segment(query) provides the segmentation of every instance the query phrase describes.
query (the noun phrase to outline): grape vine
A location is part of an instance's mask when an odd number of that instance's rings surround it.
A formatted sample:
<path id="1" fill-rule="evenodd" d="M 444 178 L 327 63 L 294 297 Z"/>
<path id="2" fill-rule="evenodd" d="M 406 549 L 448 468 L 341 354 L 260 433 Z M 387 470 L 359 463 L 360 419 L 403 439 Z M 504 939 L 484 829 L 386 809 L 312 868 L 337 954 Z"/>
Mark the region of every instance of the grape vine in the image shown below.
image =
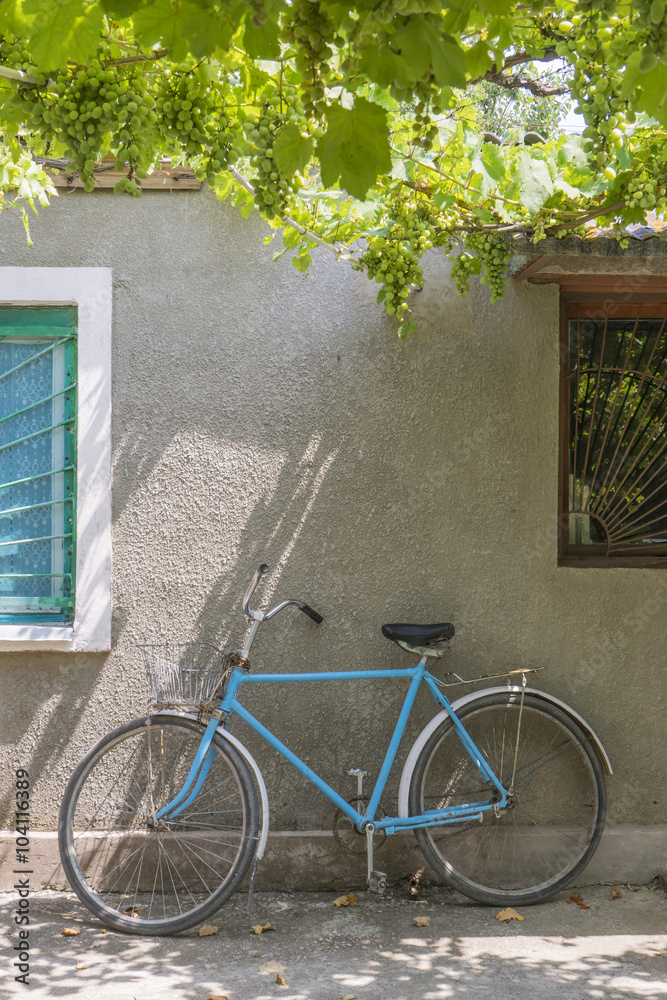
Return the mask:
<path id="1" fill-rule="evenodd" d="M 246 216 L 255 208 L 284 238 L 276 259 L 290 251 L 295 268 L 306 270 L 315 244 L 329 247 L 380 284 L 378 299 L 405 335 L 418 319 L 409 291 L 422 285 L 422 255 L 436 249 L 451 257 L 454 285 L 465 295 L 472 274 L 488 285 L 492 301 L 503 295 L 513 231 L 532 238 L 581 236 L 594 221 L 622 240 L 627 225 L 667 211 L 667 12 L 665 0 L 565 0 L 494 3 L 489 0 L 461 0 L 447 8 L 438 0 L 350 0 L 258 0 L 236 4 L 165 4 L 165 0 L 111 0 L 83 5 L 75 25 L 65 31 L 53 0 L 32 0 L 24 5 L 0 5 L 0 123 L 7 156 L 0 156 L 0 191 L 15 208 L 46 203 L 55 189 L 40 165 L 64 162 L 90 192 L 111 164 L 121 175 L 116 190 L 138 197 L 144 179 L 163 158 L 187 165 L 222 198 L 230 197 Z M 465 88 L 477 82 L 538 95 L 568 90 L 584 120 L 583 136 L 559 136 L 525 147 L 521 131 L 488 143 Z M 553 85 L 555 59 L 563 59 L 562 88 Z"/>

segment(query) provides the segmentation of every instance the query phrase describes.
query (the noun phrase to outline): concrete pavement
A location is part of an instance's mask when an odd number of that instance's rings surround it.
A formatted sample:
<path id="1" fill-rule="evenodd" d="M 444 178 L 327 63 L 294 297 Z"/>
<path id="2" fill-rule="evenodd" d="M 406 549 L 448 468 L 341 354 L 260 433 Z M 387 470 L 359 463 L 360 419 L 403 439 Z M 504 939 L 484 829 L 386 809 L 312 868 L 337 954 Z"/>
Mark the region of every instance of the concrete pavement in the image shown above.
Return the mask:
<path id="1" fill-rule="evenodd" d="M 18 928 L 13 922 L 17 895 L 0 893 L 1 944 L 5 958 L 2 997 L 29 996 L 34 1000 L 66 997 L 75 1000 L 206 1000 L 210 996 L 239 1000 L 413 1000 L 587 1000 L 667 1000 L 667 896 L 656 882 L 643 887 L 616 886 L 621 895 L 613 898 L 609 885 L 567 890 L 545 904 L 519 909 L 524 921 L 498 922 L 496 908 L 481 907 L 448 890 L 436 887 L 413 889 L 406 881 L 393 887 L 385 900 L 359 892 L 356 906 L 334 907 L 335 893 L 256 893 L 253 919 L 248 918 L 245 893 L 236 895 L 210 922 L 218 926 L 217 934 L 200 938 L 196 929 L 174 938 L 136 938 L 103 929 L 71 893 L 40 891 L 31 900 L 29 988 L 14 981 L 13 946 L 18 943 Z M 261 972 L 259 968 L 273 962 L 282 966 L 286 986 L 276 983 L 277 971 Z M 277 929 L 255 936 L 250 926 L 268 921 Z M 65 937 L 61 932 L 64 927 L 80 928 L 80 935 Z M 429 917 L 429 926 L 417 926 L 415 917 Z M 585 908 L 566 900 L 579 894 Z"/>

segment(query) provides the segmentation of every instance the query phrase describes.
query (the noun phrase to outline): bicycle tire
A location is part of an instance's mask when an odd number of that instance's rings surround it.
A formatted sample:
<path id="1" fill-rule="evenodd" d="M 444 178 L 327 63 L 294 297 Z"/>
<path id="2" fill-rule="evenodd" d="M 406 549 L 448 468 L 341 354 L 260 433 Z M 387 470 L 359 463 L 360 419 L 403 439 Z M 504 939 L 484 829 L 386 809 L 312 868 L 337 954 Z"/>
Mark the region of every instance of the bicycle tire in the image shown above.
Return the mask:
<path id="1" fill-rule="evenodd" d="M 416 839 L 427 861 L 448 884 L 475 901 L 492 905 L 526 905 L 543 902 L 572 882 L 588 864 L 601 838 L 606 812 L 606 790 L 601 764 L 587 736 L 571 717 L 553 705 L 527 693 L 521 714 L 515 776 L 515 797 L 508 809 L 483 813 L 483 819 L 414 830 Z M 463 747 L 451 719 L 445 719 L 428 740 L 415 764 L 409 792 L 409 814 L 423 814 L 425 810 L 468 802 L 489 801 L 489 788 Z M 458 717 L 506 788 L 511 782 L 521 701 L 520 693 L 506 692 L 487 695 L 461 709 Z"/>
<path id="2" fill-rule="evenodd" d="M 203 727 L 192 719 L 174 715 L 157 715 L 132 721 L 105 735 L 79 764 L 67 785 L 59 816 L 59 845 L 62 864 L 73 891 L 90 911 L 111 928 L 141 935 L 167 935 L 187 930 L 214 913 L 239 886 L 250 865 L 257 842 L 259 808 L 255 788 L 246 764 L 236 750 L 217 732 L 212 741 L 216 752 L 208 776 L 198 796 L 180 815 L 155 826 L 149 822 L 151 814 L 172 800 L 181 788 L 203 735 Z"/>

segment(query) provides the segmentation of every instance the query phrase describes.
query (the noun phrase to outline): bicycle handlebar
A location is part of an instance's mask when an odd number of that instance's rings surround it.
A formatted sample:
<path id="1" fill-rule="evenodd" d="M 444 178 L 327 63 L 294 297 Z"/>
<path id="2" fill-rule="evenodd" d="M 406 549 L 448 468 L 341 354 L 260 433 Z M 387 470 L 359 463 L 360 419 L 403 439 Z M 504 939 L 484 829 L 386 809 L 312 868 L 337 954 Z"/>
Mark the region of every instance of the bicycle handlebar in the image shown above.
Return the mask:
<path id="1" fill-rule="evenodd" d="M 300 610 L 310 618 L 317 624 L 321 623 L 323 620 L 323 616 L 317 612 L 312 608 L 308 605 L 304 603 L 300 603 L 299 606 Z"/>
<path id="2" fill-rule="evenodd" d="M 283 601 L 267 612 L 257 611 L 250 608 L 250 602 L 263 575 L 269 572 L 269 566 L 262 562 L 254 574 L 243 600 L 243 610 L 246 617 L 258 622 L 268 620 L 288 605 L 295 605 L 314 622 L 320 624 L 324 617 L 304 602 L 292 599 Z"/>
<path id="3" fill-rule="evenodd" d="M 246 617 L 257 620 L 262 620 L 263 616 L 261 612 L 256 612 L 250 609 L 250 602 L 253 596 L 255 590 L 263 575 L 269 572 L 269 566 L 263 562 L 259 566 L 253 577 L 245 594 L 243 602 L 243 610 Z"/>

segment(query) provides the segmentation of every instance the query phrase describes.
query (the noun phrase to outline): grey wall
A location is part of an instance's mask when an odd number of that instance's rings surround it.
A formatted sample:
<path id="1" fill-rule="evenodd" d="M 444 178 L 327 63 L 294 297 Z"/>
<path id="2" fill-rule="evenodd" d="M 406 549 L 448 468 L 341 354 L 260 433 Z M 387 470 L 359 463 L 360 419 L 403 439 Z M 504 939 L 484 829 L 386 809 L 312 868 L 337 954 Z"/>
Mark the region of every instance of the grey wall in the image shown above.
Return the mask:
<path id="1" fill-rule="evenodd" d="M 540 683 L 587 716 L 605 743 L 616 772 L 609 782 L 611 822 L 649 825 L 666 822 L 663 741 L 664 718 L 665 585 L 659 569 L 559 569 L 556 564 L 558 409 L 558 288 L 514 283 L 502 303 L 490 306 L 486 290 L 475 287 L 465 302 L 456 297 L 443 256 L 428 256 L 426 289 L 413 297 L 421 322 L 418 335 L 403 344 L 375 303 L 376 286 L 322 252 L 305 278 L 260 242 L 266 230 L 206 193 L 148 193 L 138 201 L 105 193 L 64 193 L 32 223 L 34 249 L 28 249 L 16 219 L 0 218 L 2 265 L 109 266 L 114 273 L 113 416 L 113 651 L 110 655 L 0 654 L 0 687 L 5 826 L 10 826 L 11 768 L 25 766 L 34 774 L 33 823 L 53 830 L 65 780 L 97 735 L 143 711 L 146 697 L 136 642 L 207 638 L 237 647 L 245 631 L 239 603 L 248 579 L 260 559 L 275 567 L 263 597 L 303 597 L 326 616 L 320 628 L 293 611 L 263 626 L 252 663 L 265 670 L 406 665 L 410 657 L 380 636 L 382 621 L 452 621 L 458 630 L 448 664 L 466 675 L 515 665 L 545 667 Z M 342 770 L 361 765 L 376 775 L 404 690 L 401 682 L 259 689 L 247 699 L 300 754 L 351 797 L 354 785 Z M 272 755 L 260 748 L 277 828 L 324 829 L 332 820 L 329 805 Z M 414 730 L 432 716 L 427 697 L 419 705 Z"/>

